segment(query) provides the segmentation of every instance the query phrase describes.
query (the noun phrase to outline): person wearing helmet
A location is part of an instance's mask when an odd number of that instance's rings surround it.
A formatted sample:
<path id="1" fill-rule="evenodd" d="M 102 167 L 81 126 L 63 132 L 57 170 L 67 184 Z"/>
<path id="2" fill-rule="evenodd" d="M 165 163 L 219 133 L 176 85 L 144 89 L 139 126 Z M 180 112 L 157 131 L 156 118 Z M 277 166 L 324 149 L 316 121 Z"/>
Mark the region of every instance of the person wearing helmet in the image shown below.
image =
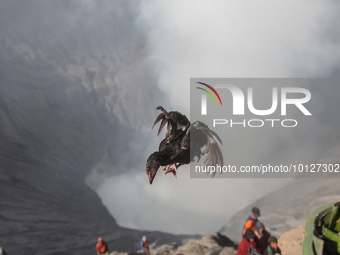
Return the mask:
<path id="1" fill-rule="evenodd" d="M 109 252 L 107 244 L 102 238 L 103 237 L 99 237 L 98 240 L 98 242 L 96 246 L 97 251 L 97 255 L 104 254 L 109 254 Z"/>

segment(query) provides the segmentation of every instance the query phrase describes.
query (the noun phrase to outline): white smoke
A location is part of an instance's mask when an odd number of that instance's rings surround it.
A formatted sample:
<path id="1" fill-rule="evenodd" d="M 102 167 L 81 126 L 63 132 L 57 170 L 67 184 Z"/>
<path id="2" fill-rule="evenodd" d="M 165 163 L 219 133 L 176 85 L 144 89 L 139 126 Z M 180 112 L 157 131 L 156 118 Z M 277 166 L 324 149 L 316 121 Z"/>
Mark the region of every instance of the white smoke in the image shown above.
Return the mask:
<path id="1" fill-rule="evenodd" d="M 339 5 L 336 1 L 300 0 L 292 0 L 224 1 L 220 0 L 210 1 L 197 0 L 193 1 L 147 1 L 141 1 L 137 25 L 147 36 L 148 64 L 157 75 L 159 87 L 169 96 L 172 109 L 166 110 L 178 110 L 189 116 L 189 82 L 192 77 L 326 77 L 332 74 L 340 62 L 339 40 L 340 26 L 337 20 L 339 16 Z M 288 180 L 265 179 L 189 179 L 189 167 L 180 167 L 177 182 L 169 175 L 164 177 L 159 171 L 153 184 L 149 186 L 145 173 L 137 169 L 129 176 L 123 175 L 106 180 L 98 191 L 104 202 L 120 224 L 125 226 L 178 233 L 204 233 L 217 230 L 236 212 L 269 192 L 284 185 Z M 316 130 L 318 126 L 314 126 L 312 130 Z M 310 148 L 315 154 L 315 148 Z"/>
<path id="2" fill-rule="evenodd" d="M 177 109 L 187 111 L 189 107 L 189 78 L 194 77 L 310 77 L 328 76 L 335 64 L 339 63 L 338 41 L 339 37 L 339 26 L 336 20 L 339 13 L 339 4 L 333 1 L 302 0 L 274 1 L 267 0 L 253 1 L 202 1 L 143 1 L 139 18 L 139 23 L 147 35 L 148 40 L 149 60 L 158 75 L 159 86 L 170 96 Z"/>

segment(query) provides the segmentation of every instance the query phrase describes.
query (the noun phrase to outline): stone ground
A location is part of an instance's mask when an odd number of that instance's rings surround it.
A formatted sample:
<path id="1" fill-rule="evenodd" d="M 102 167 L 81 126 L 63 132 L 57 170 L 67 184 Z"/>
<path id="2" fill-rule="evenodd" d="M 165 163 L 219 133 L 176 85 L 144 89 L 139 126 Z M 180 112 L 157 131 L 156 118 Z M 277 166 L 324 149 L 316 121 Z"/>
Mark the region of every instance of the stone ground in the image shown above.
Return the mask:
<path id="1" fill-rule="evenodd" d="M 236 244 L 232 242 L 229 238 L 219 233 L 215 232 L 200 239 L 192 239 L 188 240 L 181 245 L 171 244 L 162 245 L 156 248 L 151 247 L 151 254 L 154 255 L 236 255 Z M 139 251 L 128 253 L 123 253 L 113 252 L 109 255 L 132 255 L 143 254 Z"/>
<path id="2" fill-rule="evenodd" d="M 279 240 L 278 243 L 283 255 L 302 255 L 302 246 L 305 236 L 305 228 L 303 225 L 296 229 L 293 229 L 283 234 L 282 235 Z"/>
<path id="3" fill-rule="evenodd" d="M 163 245 L 157 248 L 151 249 L 151 254 L 154 255 L 235 255 L 236 253 L 235 245 L 230 239 L 223 235 L 219 233 L 212 233 L 200 239 L 192 239 L 179 246 L 173 244 L 169 244 Z M 302 224 L 299 228 L 290 230 L 282 235 L 279 240 L 278 243 L 282 251 L 282 255 L 302 255 L 302 246 L 305 236 L 305 229 Z M 139 251 L 128 253 L 123 253 L 113 252 L 109 255 L 137 255 L 143 253 Z"/>

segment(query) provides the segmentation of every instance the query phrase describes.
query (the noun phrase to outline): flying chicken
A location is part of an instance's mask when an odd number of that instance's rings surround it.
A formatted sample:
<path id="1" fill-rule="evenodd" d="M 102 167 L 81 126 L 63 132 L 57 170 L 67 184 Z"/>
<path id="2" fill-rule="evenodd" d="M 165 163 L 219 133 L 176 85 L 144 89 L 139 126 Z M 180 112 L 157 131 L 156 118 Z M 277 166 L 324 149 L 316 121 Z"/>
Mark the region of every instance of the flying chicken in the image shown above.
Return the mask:
<path id="1" fill-rule="evenodd" d="M 150 184 L 152 184 L 158 170 L 162 165 L 166 175 L 170 171 L 174 176 L 177 180 L 177 169 L 184 164 L 188 164 L 197 158 L 197 163 L 203 155 L 205 156 L 204 163 L 206 165 L 223 165 L 223 155 L 215 138 L 222 144 L 220 137 L 205 124 L 203 122 L 197 121 L 191 124 L 186 116 L 176 111 L 167 112 L 162 106 L 158 106 L 156 109 L 162 111 L 156 119 L 153 125 L 153 129 L 161 120 L 161 122 L 158 132 L 158 137 L 165 125 L 167 125 L 167 129 L 165 137 L 160 143 L 158 150 L 150 155 L 147 160 L 145 170 L 148 176 Z"/>

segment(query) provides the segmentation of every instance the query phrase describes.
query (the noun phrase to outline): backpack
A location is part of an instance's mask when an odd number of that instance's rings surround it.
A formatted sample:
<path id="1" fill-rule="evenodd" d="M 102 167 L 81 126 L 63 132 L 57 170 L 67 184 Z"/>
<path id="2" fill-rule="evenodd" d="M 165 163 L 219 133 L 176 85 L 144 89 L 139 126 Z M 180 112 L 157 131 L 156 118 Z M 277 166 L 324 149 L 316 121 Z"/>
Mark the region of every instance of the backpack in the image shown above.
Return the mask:
<path id="1" fill-rule="evenodd" d="M 258 253 L 256 249 L 251 245 L 249 248 L 249 253 L 246 255 L 260 255 L 262 254 Z"/>

